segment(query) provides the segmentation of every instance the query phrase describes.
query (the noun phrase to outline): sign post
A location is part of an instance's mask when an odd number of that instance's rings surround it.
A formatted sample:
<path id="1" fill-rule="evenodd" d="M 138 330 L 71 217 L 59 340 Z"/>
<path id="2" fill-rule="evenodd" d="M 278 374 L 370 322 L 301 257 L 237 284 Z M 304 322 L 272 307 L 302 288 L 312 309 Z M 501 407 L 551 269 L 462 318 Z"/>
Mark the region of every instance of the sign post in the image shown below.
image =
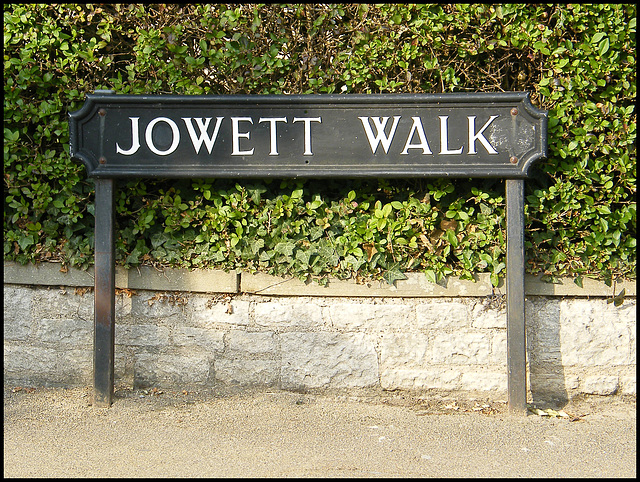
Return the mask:
<path id="1" fill-rule="evenodd" d="M 525 273 L 524 258 L 525 253 L 524 244 L 524 180 L 518 179 L 507 179 L 505 183 L 506 197 L 507 251 L 506 255 L 507 339 L 508 393 L 508 407 L 513 412 L 526 412 L 526 350 L 525 327 L 525 302 L 524 277 Z"/>
<path id="2" fill-rule="evenodd" d="M 115 248 L 114 209 L 115 179 L 95 179 L 95 255 L 94 322 L 94 405 L 98 407 L 109 407 L 112 402 L 114 379 L 115 300 Z"/>
<path id="3" fill-rule="evenodd" d="M 524 181 L 533 162 L 547 155 L 547 112 L 533 107 L 526 92 L 425 94 L 289 95 L 239 96 L 114 95 L 113 91 L 98 91 L 88 96 L 83 108 L 70 114 L 70 154 L 85 165 L 89 176 L 96 180 L 96 268 L 94 366 L 94 397 L 96 405 L 110 406 L 113 391 L 114 287 L 115 283 L 113 200 L 116 178 L 149 178 L 330 178 L 473 177 L 507 179 L 507 322 L 509 381 L 509 407 L 516 412 L 526 408 L 526 347 L 524 341 Z"/>

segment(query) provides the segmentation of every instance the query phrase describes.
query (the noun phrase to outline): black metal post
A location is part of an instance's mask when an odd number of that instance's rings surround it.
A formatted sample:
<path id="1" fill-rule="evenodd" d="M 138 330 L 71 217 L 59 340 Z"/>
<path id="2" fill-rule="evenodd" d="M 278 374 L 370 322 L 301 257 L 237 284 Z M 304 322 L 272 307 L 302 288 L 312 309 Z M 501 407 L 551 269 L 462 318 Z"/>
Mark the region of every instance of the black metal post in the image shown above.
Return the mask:
<path id="1" fill-rule="evenodd" d="M 95 179 L 95 287 L 94 298 L 95 302 L 94 323 L 94 392 L 93 403 L 95 407 L 110 407 L 114 390 L 114 362 L 115 306 L 115 251 L 114 226 L 115 222 L 114 209 L 115 179 Z"/>
<path id="2" fill-rule="evenodd" d="M 507 353 L 508 375 L 508 407 L 511 412 L 522 413 L 526 414 L 526 341 L 525 328 L 524 253 L 524 180 L 518 179 L 506 179 L 506 223 L 507 227 L 506 282 L 507 310 Z"/>

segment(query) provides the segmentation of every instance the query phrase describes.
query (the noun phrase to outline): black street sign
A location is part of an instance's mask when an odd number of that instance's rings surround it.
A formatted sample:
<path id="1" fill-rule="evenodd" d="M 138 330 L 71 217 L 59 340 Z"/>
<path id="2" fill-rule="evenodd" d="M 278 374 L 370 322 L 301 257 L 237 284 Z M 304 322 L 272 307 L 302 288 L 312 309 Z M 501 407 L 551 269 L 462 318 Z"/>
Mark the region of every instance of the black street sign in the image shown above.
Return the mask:
<path id="1" fill-rule="evenodd" d="M 84 163 L 91 178 L 149 177 L 181 178 L 208 177 L 257 178 L 268 177 L 470 177 L 525 178 L 533 162 L 547 154 L 547 113 L 532 106 L 527 92 L 430 94 L 211 96 L 146 95 L 134 96 L 99 92 L 89 95 L 83 107 L 70 115 L 70 154 Z"/>

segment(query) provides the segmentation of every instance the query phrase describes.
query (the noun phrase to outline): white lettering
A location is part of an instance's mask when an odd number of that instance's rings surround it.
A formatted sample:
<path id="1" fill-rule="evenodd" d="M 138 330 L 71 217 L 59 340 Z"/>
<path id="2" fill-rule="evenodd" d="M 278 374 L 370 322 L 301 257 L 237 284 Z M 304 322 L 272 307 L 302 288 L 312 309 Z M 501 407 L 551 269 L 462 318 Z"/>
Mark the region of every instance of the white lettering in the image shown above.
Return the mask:
<path id="1" fill-rule="evenodd" d="M 474 134 L 475 130 L 475 122 L 476 116 L 468 116 L 469 142 L 469 154 L 477 154 L 475 143 L 476 139 L 480 141 L 488 152 L 490 154 L 498 154 L 497 150 L 495 149 L 483 135 L 484 130 L 497 118 L 500 116 L 493 114 L 480 130 L 479 132 Z"/>
<path id="2" fill-rule="evenodd" d="M 278 155 L 277 148 L 277 141 L 276 122 L 283 122 L 287 123 L 287 119 L 284 117 L 277 118 L 260 118 L 258 122 L 260 123 L 265 122 L 270 122 L 270 151 L 269 155 Z"/>
<path id="3" fill-rule="evenodd" d="M 456 150 L 449 150 L 448 145 L 448 116 L 439 116 L 440 122 L 440 129 L 441 147 L 440 154 L 445 155 L 458 154 L 462 154 L 464 146 Z"/>
<path id="4" fill-rule="evenodd" d="M 139 117 L 130 117 L 131 122 L 132 126 L 132 147 L 128 150 L 123 150 L 116 142 L 116 153 L 126 155 L 128 156 L 136 153 L 140 147 L 139 132 Z"/>
<path id="5" fill-rule="evenodd" d="M 416 117 L 412 117 L 413 123 L 411 130 L 406 142 L 404 149 L 401 153 L 406 155 L 409 148 L 423 148 L 423 154 L 433 154 L 429 147 L 422 123 L 420 117 Z M 420 140 L 420 144 L 410 144 L 413 137 L 416 131 Z"/>
<path id="6" fill-rule="evenodd" d="M 303 121 L 305 125 L 304 155 L 313 155 L 311 149 L 311 143 L 310 122 L 317 122 L 322 123 L 321 117 L 309 118 L 300 118 L 294 117 L 292 122 L 294 123 L 299 121 Z"/>
<path id="7" fill-rule="evenodd" d="M 249 149 L 251 150 L 240 151 L 239 144 L 239 137 L 250 139 L 250 132 L 246 132 L 242 133 L 238 132 L 238 122 L 242 121 L 246 121 L 252 123 L 253 125 L 253 121 L 251 117 L 231 117 L 232 125 L 232 155 L 253 155 L 254 148 Z"/>
<path id="8" fill-rule="evenodd" d="M 193 124 L 193 118 L 181 118 L 185 123 L 193 145 L 195 152 L 199 153 L 203 143 L 206 145 L 208 153 L 211 154 L 214 145 L 218 134 L 221 123 L 224 117 L 217 117 L 217 119 L 212 136 L 208 138 L 207 130 L 212 118 L 195 118 L 196 123 L 200 131 L 200 136 L 196 133 Z"/>
<path id="9" fill-rule="evenodd" d="M 147 126 L 140 126 L 140 117 L 129 117 L 131 128 L 131 141 L 130 148 L 126 149 L 115 143 L 116 153 L 126 156 L 131 156 L 137 153 L 141 146 L 141 129 L 145 129 L 144 140 L 152 153 L 161 156 L 166 156 L 175 152 L 179 147 L 181 134 L 177 122 L 167 117 L 158 117 L 151 120 Z M 392 116 L 358 116 L 372 153 L 376 154 L 379 148 L 388 154 L 402 119 L 401 115 Z M 199 155 L 204 145 L 210 155 L 216 144 L 225 117 L 219 116 L 212 126 L 212 117 L 182 117 L 195 153 Z M 498 154 L 497 149 L 491 144 L 487 130 L 500 115 L 491 115 L 478 131 L 476 128 L 477 115 L 468 115 L 468 155 L 477 155 L 479 142 L 490 156 Z M 410 130 L 403 148 L 400 154 L 407 155 L 410 149 L 421 149 L 423 155 L 433 155 L 428 141 L 421 116 L 413 116 Z M 251 140 L 251 128 L 247 127 L 245 132 L 240 126 L 241 121 L 254 124 L 253 117 L 231 117 L 231 156 L 253 156 L 256 148 L 242 149 L 241 139 Z M 462 146 L 457 148 L 450 146 L 449 115 L 439 115 L 440 139 L 439 155 L 462 155 L 465 150 L 464 139 L 460 139 L 454 130 L 453 141 Z M 269 156 L 279 156 L 279 144 L 278 123 L 288 123 L 288 117 L 258 117 L 258 123 L 268 123 L 270 145 Z M 304 122 L 304 156 L 313 156 L 311 123 L 322 123 L 322 117 L 293 117 L 292 123 Z M 160 127 L 161 131 L 154 130 L 161 122 L 170 128 L 170 134 L 165 127 Z"/>
<path id="10" fill-rule="evenodd" d="M 145 132 L 145 140 L 150 150 L 157 155 L 169 155 L 177 149 L 180 141 L 180 135 L 178 127 L 174 121 L 165 117 L 159 117 L 152 120 L 148 125 Z M 154 144 L 152 135 L 153 129 L 158 122 L 164 122 L 169 125 L 172 131 L 173 138 L 171 146 L 166 151 L 162 151 L 156 148 Z"/>
<path id="11" fill-rule="evenodd" d="M 381 142 L 385 153 L 388 153 L 388 150 L 392 142 L 395 132 L 401 116 L 394 116 L 394 120 L 388 138 L 385 131 L 385 128 L 389 117 L 358 117 L 361 121 L 369 142 L 373 154 L 375 154 L 380 143 Z M 368 119 L 372 119 L 377 133 L 374 136 L 370 123 Z"/>

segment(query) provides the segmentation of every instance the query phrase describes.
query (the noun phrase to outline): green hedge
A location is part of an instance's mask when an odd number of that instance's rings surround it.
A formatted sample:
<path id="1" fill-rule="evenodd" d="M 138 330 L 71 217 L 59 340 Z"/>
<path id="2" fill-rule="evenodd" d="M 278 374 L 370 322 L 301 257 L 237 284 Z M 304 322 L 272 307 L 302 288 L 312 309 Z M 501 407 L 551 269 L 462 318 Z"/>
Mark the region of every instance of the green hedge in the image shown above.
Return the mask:
<path id="1" fill-rule="evenodd" d="M 67 113 L 81 108 L 87 93 L 108 88 L 122 94 L 268 94 L 489 91 L 529 90 L 535 106 L 549 111 L 549 158 L 534 167 L 534 177 L 526 182 L 526 271 L 553 279 L 558 276 L 591 277 L 606 280 L 635 277 L 636 249 L 636 112 L 636 5 L 309 5 L 24 5 L 4 5 L 4 184 L 4 258 L 24 263 L 52 260 L 83 267 L 93 263 L 93 185 L 78 162 L 69 160 Z M 120 180 L 117 198 L 117 260 L 124 265 L 236 268 L 324 280 L 326 276 L 401 279 L 406 271 L 424 271 L 433 282 L 450 273 L 467 278 L 478 272 L 491 272 L 495 284 L 504 269 L 504 181 L 467 179 L 317 181 L 284 179 L 264 182 L 201 179 L 190 181 Z"/>

